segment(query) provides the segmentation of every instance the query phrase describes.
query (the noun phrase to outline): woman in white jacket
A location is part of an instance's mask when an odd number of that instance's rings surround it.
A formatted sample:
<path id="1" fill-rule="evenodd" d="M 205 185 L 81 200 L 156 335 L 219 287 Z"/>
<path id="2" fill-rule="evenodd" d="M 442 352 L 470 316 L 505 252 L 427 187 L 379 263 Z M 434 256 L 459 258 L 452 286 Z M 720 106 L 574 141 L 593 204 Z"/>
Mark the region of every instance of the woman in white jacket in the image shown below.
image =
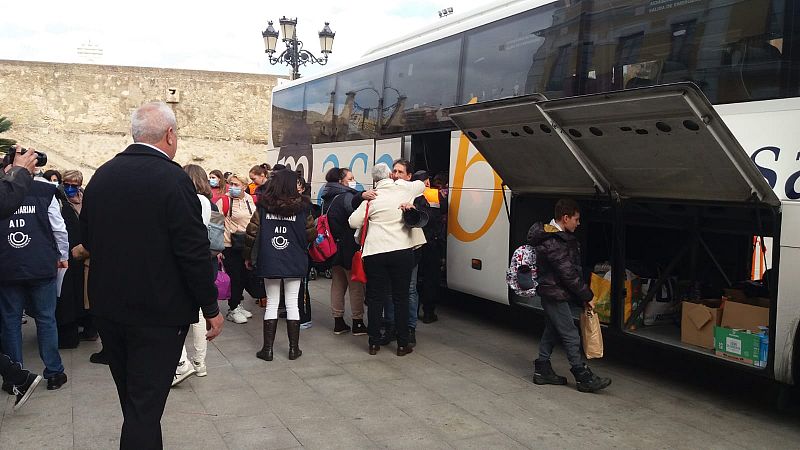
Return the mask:
<path id="1" fill-rule="evenodd" d="M 352 214 L 349 219 L 350 226 L 355 229 L 361 228 L 366 217 L 368 221 L 367 229 L 362 256 L 367 277 L 366 294 L 368 309 L 369 354 L 375 355 L 381 346 L 389 343 L 381 337 L 380 328 L 383 302 L 391 298 L 394 305 L 398 347 L 397 356 L 403 356 L 413 351 L 408 345 L 408 316 L 409 288 L 414 262 L 413 249 L 426 243 L 423 231 L 419 228 L 411 228 L 404 225 L 402 205 L 411 204 L 415 198 L 423 193 L 425 186 L 422 181 L 409 182 L 402 180 L 394 181 L 390 179 L 390 169 L 387 164 L 379 163 L 372 170 L 373 180 L 376 184 L 377 198 L 369 202 L 363 202 Z M 365 217 L 369 206 L 369 216 Z"/>

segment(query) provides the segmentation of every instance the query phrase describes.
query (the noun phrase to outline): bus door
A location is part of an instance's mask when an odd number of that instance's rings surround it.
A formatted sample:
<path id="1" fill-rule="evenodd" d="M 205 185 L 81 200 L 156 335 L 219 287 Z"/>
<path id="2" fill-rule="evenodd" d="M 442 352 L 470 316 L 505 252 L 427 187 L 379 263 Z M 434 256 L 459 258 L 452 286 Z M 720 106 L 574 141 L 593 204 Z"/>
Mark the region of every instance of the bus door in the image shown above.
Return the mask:
<path id="1" fill-rule="evenodd" d="M 684 83 L 551 100 L 528 96 L 449 108 L 448 115 L 520 199 L 530 199 L 512 208 L 512 217 L 537 208 L 541 201 L 552 203 L 560 196 L 575 197 L 590 214 L 582 215 L 585 269 L 610 271 L 609 310 L 605 321 L 618 331 L 711 355 L 714 350 L 681 344 L 680 329 L 673 322 L 670 328 L 645 327 L 641 323 L 645 307 L 654 300 L 652 295 L 631 299 L 629 266 L 635 261 L 658 268 L 657 287 L 674 279 L 722 289 L 732 287 L 739 279 L 750 279 L 752 235 L 778 236 L 780 225 L 780 200 L 703 94 L 694 84 Z M 774 343 L 776 291 L 770 291 L 772 322 L 770 341 Z M 536 220 L 549 220 L 553 214 L 545 212 Z M 509 251 L 523 242 L 510 242 Z M 596 240 L 607 240 L 608 245 L 599 245 Z"/>

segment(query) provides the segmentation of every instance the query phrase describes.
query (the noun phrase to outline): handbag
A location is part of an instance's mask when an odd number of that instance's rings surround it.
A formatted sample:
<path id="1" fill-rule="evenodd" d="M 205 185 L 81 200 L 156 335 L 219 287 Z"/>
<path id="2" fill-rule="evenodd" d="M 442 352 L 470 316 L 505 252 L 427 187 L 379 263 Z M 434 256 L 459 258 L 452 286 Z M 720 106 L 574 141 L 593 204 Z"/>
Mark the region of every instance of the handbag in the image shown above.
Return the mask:
<path id="1" fill-rule="evenodd" d="M 353 256 L 351 266 L 351 281 L 357 281 L 366 284 L 367 280 L 367 277 L 364 269 L 362 256 L 365 239 L 368 227 L 369 217 L 369 202 L 367 202 L 365 217 L 363 227 L 362 225 L 360 240 L 360 246 Z"/>
<path id="2" fill-rule="evenodd" d="M 217 297 L 219 301 L 229 300 L 231 296 L 231 281 L 229 275 L 224 271 L 224 267 L 220 262 L 218 272 L 215 280 L 215 284 L 218 292 Z"/>

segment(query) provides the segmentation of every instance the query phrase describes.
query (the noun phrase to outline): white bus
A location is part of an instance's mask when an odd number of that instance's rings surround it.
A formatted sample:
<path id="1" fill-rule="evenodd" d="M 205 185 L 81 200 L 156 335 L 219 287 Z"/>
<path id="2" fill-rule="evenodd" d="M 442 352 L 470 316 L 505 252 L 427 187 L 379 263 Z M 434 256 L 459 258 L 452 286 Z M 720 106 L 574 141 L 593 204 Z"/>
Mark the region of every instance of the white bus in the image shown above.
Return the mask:
<path id="1" fill-rule="evenodd" d="M 524 242 L 527 229 L 534 221 L 549 220 L 557 197 L 575 197 L 583 207 L 583 226 L 578 229 L 586 267 L 613 273 L 606 331 L 685 351 L 792 384 L 800 379 L 800 284 L 794 279 L 800 272 L 800 187 L 800 98 L 800 48 L 796 49 L 800 3 L 782 0 L 645 0 L 545 1 L 504 1 L 483 10 L 450 16 L 431 27 L 377 47 L 354 64 L 274 88 L 272 104 L 272 145 L 267 161 L 302 170 L 316 200 L 328 168 L 349 167 L 361 185 L 371 185 L 370 167 L 404 156 L 420 169 L 449 175 L 446 281 L 448 289 L 505 304 L 539 308 L 538 301 L 520 298 L 507 289 L 504 278 L 511 251 Z M 641 322 L 644 300 L 667 302 L 667 311 L 685 297 L 721 297 L 728 287 L 745 284 L 769 309 L 769 357 L 757 366 L 720 358 L 714 350 L 681 343 L 680 314 L 654 324 Z M 623 281 L 635 273 L 665 294 L 633 299 L 634 286 Z M 763 276 L 766 282 L 746 282 Z"/>

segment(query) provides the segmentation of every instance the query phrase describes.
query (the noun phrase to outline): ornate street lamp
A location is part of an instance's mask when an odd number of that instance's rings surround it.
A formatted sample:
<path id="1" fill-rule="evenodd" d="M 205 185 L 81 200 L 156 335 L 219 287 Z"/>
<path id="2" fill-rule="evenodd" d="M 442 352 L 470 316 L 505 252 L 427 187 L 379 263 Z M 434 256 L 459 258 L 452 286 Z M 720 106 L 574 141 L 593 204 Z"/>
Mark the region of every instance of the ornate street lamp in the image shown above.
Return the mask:
<path id="1" fill-rule="evenodd" d="M 284 16 L 279 21 L 281 32 L 279 33 L 273 26 L 273 22 L 269 20 L 267 29 L 262 32 L 265 46 L 265 52 L 268 56 L 270 64 L 274 65 L 280 63 L 290 66 L 292 70 L 291 80 L 300 78 L 299 69 L 300 65 L 314 64 L 325 65 L 328 60 L 328 55 L 332 53 L 332 49 L 335 33 L 329 28 L 329 22 L 325 22 L 324 28 L 318 34 L 320 41 L 320 46 L 323 57 L 319 58 L 303 48 L 303 43 L 297 39 L 296 34 L 297 19 L 289 19 Z M 284 34 L 282 40 L 286 45 L 286 49 L 276 57 L 273 56 L 276 51 L 277 43 L 280 33 Z"/>

